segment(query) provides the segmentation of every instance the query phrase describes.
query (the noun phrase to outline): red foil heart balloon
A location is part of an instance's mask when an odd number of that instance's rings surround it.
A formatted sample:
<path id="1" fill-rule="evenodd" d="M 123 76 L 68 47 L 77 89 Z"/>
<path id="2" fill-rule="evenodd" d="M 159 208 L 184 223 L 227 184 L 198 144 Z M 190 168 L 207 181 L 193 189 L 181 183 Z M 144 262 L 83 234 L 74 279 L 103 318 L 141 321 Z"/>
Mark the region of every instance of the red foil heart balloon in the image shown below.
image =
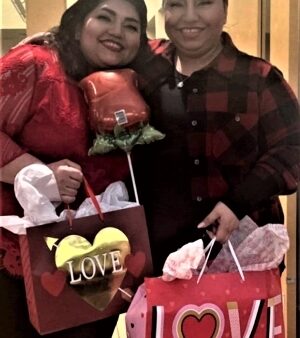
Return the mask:
<path id="1" fill-rule="evenodd" d="M 93 73 L 82 80 L 80 85 L 84 92 L 87 101 L 89 105 L 89 119 L 91 129 L 98 133 L 112 132 L 117 124 L 127 127 L 134 128 L 135 125 L 139 126 L 140 123 L 147 123 L 149 119 L 149 109 L 139 92 L 138 85 L 137 75 L 132 69 L 121 69 L 110 71 L 101 71 Z"/>

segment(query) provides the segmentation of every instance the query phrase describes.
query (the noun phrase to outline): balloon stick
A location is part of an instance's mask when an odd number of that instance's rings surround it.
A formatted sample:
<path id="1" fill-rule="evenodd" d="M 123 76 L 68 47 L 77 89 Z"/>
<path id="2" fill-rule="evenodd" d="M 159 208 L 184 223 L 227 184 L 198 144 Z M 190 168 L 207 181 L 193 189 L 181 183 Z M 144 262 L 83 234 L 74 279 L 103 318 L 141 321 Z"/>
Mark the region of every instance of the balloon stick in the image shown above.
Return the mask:
<path id="1" fill-rule="evenodd" d="M 129 166 L 131 176 L 134 192 L 136 202 L 139 204 L 139 200 L 137 190 L 135 178 L 133 170 L 132 163 L 131 159 L 130 152 L 126 152 L 127 154 L 127 158 Z"/>

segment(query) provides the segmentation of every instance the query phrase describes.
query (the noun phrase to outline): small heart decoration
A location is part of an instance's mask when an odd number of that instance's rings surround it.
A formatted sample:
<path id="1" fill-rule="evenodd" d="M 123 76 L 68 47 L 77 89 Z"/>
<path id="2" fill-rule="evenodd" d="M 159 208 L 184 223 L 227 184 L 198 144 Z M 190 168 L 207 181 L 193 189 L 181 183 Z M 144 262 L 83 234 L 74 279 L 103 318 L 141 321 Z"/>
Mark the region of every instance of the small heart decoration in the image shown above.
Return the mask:
<path id="1" fill-rule="evenodd" d="M 41 284 L 46 291 L 50 294 L 55 297 L 59 296 L 62 291 L 63 291 L 66 281 L 66 272 L 57 270 L 53 273 L 48 272 L 44 272 L 41 276 Z"/>
<path id="2" fill-rule="evenodd" d="M 141 274 L 144 268 L 146 260 L 146 257 L 144 252 L 138 251 L 137 253 L 128 255 L 125 260 L 125 264 L 129 272 L 136 278 L 138 278 Z"/>
<path id="3" fill-rule="evenodd" d="M 216 323 L 214 319 L 211 315 L 207 314 L 201 314 L 203 315 L 196 314 L 192 314 L 186 316 L 183 321 L 181 331 L 182 336 L 188 338 L 196 338 L 195 336 L 195 332 L 199 332 L 199 337 L 204 338 L 211 338 L 216 337 L 216 329 L 217 331 Z"/>

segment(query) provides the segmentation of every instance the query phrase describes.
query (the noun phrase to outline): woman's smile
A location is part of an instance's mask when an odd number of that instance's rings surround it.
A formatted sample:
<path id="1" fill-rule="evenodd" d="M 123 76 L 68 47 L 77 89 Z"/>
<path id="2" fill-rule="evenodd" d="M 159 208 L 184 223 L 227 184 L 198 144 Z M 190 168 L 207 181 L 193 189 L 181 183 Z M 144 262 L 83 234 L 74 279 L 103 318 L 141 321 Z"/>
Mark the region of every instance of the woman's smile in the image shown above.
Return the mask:
<path id="1" fill-rule="evenodd" d="M 184 38 L 195 38 L 204 30 L 203 28 L 195 27 L 185 27 L 180 29 L 179 28 L 179 32 L 183 35 Z"/>
<path id="2" fill-rule="evenodd" d="M 138 14 L 133 5 L 126 1 L 120 0 L 104 0 L 87 16 L 81 31 L 80 42 L 81 50 L 85 57 L 92 66 L 97 67 L 106 68 L 125 65 L 132 61 L 136 55 L 140 45 L 140 20 Z"/>
<path id="3" fill-rule="evenodd" d="M 190 0 L 181 0 L 174 3 L 173 0 L 166 0 L 164 9 L 165 17 L 165 27 L 167 35 L 176 47 L 178 55 L 187 57 L 210 58 L 209 55 L 214 54 L 217 47 L 220 43 L 220 35 L 227 18 L 227 10 L 224 6 L 222 0 L 218 0 L 206 2 Z"/>
<path id="4" fill-rule="evenodd" d="M 106 48 L 111 51 L 116 53 L 121 52 L 124 48 L 122 44 L 118 42 L 108 39 L 104 39 L 106 40 L 100 40 L 100 43 Z"/>

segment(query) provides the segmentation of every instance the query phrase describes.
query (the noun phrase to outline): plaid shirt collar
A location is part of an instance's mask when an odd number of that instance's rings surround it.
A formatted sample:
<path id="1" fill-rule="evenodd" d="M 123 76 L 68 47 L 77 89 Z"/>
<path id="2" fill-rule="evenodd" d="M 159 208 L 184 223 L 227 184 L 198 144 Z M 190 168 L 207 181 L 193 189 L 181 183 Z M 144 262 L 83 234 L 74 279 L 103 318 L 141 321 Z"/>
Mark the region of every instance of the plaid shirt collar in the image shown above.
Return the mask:
<path id="1" fill-rule="evenodd" d="M 233 70 L 236 63 L 237 56 L 241 53 L 234 45 L 231 38 L 227 32 L 223 32 L 221 37 L 222 39 L 223 48 L 221 52 L 209 65 L 204 68 L 205 69 L 215 70 L 219 75 L 229 79 L 233 76 Z M 176 51 L 175 45 L 171 42 L 165 40 L 165 44 L 156 47 L 152 47 L 155 53 L 161 55 L 164 59 L 168 60 L 172 68 L 172 75 L 174 68 L 174 63 Z M 162 69 L 160 74 L 170 74 L 170 70 Z"/>

